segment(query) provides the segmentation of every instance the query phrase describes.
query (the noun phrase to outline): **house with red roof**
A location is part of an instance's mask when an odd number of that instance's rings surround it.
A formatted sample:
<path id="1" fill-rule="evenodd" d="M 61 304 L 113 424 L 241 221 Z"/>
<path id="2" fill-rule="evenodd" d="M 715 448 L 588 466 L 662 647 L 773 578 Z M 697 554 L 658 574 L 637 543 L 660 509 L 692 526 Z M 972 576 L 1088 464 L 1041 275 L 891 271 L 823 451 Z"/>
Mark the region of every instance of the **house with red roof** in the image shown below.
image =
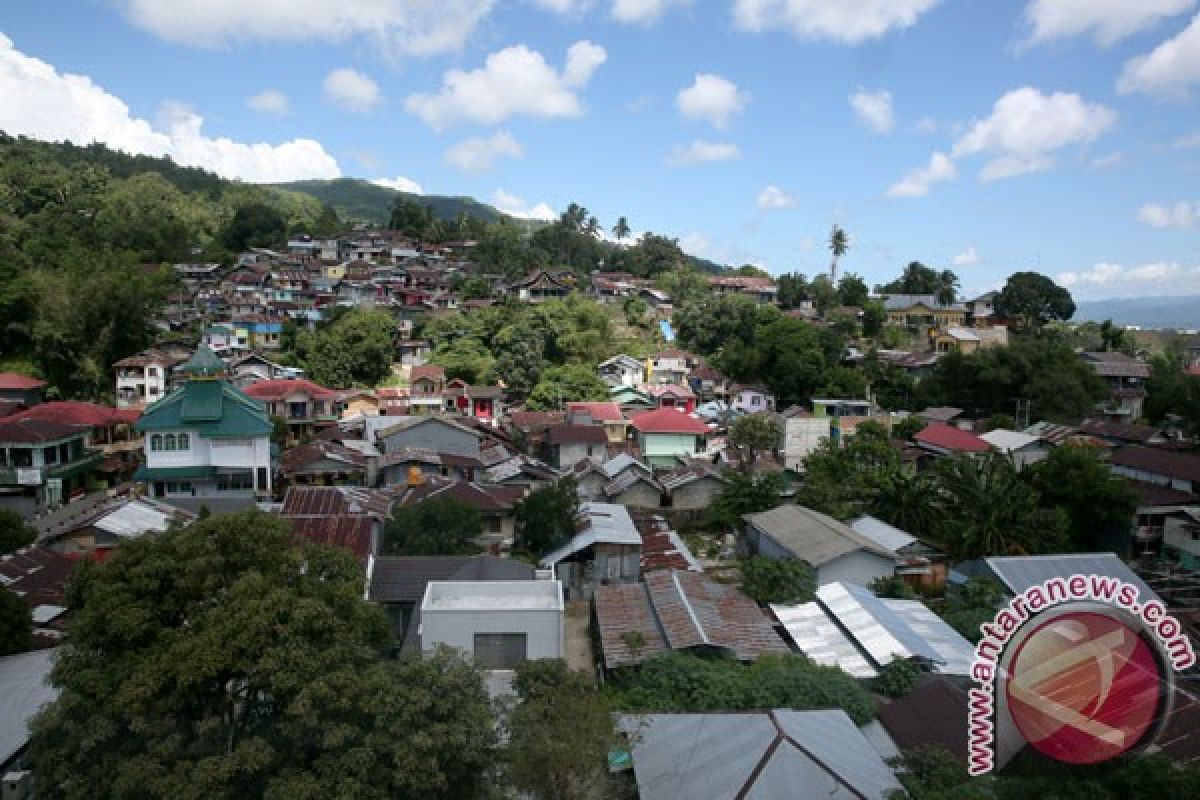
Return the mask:
<path id="1" fill-rule="evenodd" d="M 35 405 L 41 401 L 41 390 L 46 386 L 46 382 L 29 376 L 10 372 L 0 372 L 0 401 L 7 401 L 16 402 L 28 407 Z"/>
<path id="2" fill-rule="evenodd" d="M 288 423 L 289 438 L 299 439 L 337 422 L 342 410 L 339 392 L 327 388 L 305 379 L 279 379 L 258 381 L 248 386 L 244 391 L 250 397 L 263 403 L 270 416 L 284 419 Z"/>
<path id="3" fill-rule="evenodd" d="M 29 518 L 58 506 L 74 495 L 83 494 L 90 479 L 103 458 L 103 453 L 88 447 L 87 442 L 90 427 L 30 418 L 16 419 L 11 418 L 0 419 L 0 507 L 8 508 Z"/>
<path id="4" fill-rule="evenodd" d="M 138 455 L 143 447 L 143 436 L 132 428 L 142 412 L 136 409 L 119 409 L 86 402 L 56 401 L 40 404 L 11 416 L 9 420 L 36 420 L 63 425 L 84 427 L 89 430 L 84 446 L 100 450 L 104 457 L 98 468 L 111 485 L 130 479 L 138 464 Z"/>
<path id="5" fill-rule="evenodd" d="M 662 408 L 635 415 L 632 420 L 637 446 L 644 460 L 653 466 L 670 468 L 678 465 L 680 461 L 705 452 L 710 431 L 707 425 L 688 413 L 676 408 Z"/>
<path id="6" fill-rule="evenodd" d="M 965 453 L 969 454 L 989 452 L 993 449 L 992 445 L 973 433 L 948 425 L 935 423 L 927 426 L 915 436 L 914 440 L 919 447 L 935 454 L 944 456 Z"/>
<path id="7" fill-rule="evenodd" d="M 627 441 L 630 424 L 617 402 L 608 401 L 606 402 L 567 402 L 566 407 L 568 419 L 575 424 L 583 424 L 596 423 L 604 427 L 608 441 L 615 444 L 619 444 Z"/>
<path id="8" fill-rule="evenodd" d="M 693 413 L 696 408 L 696 396 L 686 385 L 668 384 L 657 385 L 652 384 L 645 387 L 657 404 L 658 408 L 680 409 L 687 413 Z"/>

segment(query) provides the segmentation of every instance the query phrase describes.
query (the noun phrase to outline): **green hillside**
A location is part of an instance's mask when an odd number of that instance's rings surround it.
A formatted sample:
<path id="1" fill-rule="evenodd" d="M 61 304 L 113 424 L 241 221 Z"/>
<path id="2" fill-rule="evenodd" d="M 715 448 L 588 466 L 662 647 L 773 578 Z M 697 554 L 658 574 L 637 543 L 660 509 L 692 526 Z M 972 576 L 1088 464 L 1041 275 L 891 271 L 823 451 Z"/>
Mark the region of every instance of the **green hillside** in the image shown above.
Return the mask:
<path id="1" fill-rule="evenodd" d="M 334 208 L 342 219 L 385 225 L 388 221 L 393 201 L 400 197 L 429 207 L 437 219 L 453 220 L 464 214 L 489 222 L 496 222 L 506 216 L 494 208 L 467 197 L 410 194 L 383 187 L 361 179 L 342 178 L 333 180 L 308 180 L 277 184 L 275 188 L 307 195 Z"/>

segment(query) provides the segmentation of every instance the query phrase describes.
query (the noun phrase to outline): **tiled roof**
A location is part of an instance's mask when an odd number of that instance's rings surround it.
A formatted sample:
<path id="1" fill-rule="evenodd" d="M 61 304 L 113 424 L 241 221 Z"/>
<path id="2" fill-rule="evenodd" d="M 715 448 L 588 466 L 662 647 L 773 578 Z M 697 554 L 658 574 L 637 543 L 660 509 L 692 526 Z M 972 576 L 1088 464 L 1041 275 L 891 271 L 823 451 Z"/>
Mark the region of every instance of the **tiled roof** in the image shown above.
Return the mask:
<path id="1" fill-rule="evenodd" d="M 675 409 L 667 408 L 638 414 L 633 417 L 633 426 L 642 433 L 672 433 L 704 435 L 710 432 L 708 426 L 691 416 Z"/>
<path id="2" fill-rule="evenodd" d="M 625 417 L 617 403 L 613 402 L 567 402 L 567 412 L 587 412 L 596 422 L 609 422 L 624 421 Z"/>
<path id="3" fill-rule="evenodd" d="M 12 421 L 30 419 L 67 425 L 80 425 L 92 427 L 105 427 L 121 424 L 131 424 L 139 418 L 141 412 L 134 409 L 117 409 L 86 402 L 56 401 L 36 405 L 11 417 Z"/>
<path id="4" fill-rule="evenodd" d="M 564 412 L 554 411 L 520 411 L 509 414 L 509 421 L 515 429 L 529 431 L 548 428 L 552 425 L 562 423 L 565 418 Z"/>
<path id="5" fill-rule="evenodd" d="M 10 372 L 0 373 L 0 390 L 26 390 L 37 389 L 45 386 L 47 382 L 28 376 Z"/>
<path id="6" fill-rule="evenodd" d="M 1200 483 L 1200 456 L 1192 455 L 1145 447 L 1127 447 L 1116 450 L 1111 457 L 1111 464 L 1177 479 Z"/>
<path id="7" fill-rule="evenodd" d="M 62 423 L 33 419 L 19 419 L 5 418 L 0 420 L 0 443 L 39 444 L 63 439 L 87 433 L 87 426 L 60 424 Z"/>
<path id="8" fill-rule="evenodd" d="M 550 426 L 546 431 L 546 441 L 552 444 L 605 444 L 607 440 L 607 435 L 604 428 L 600 425 L 578 425 L 563 424 Z"/>
<path id="9" fill-rule="evenodd" d="M 318 399 L 332 399 L 337 397 L 337 392 L 304 379 L 278 379 L 258 381 L 250 385 L 245 389 L 245 393 L 257 399 L 268 400 L 276 400 L 296 394 L 301 394 Z"/>
<path id="10" fill-rule="evenodd" d="M 396 505 L 400 507 L 410 507 L 435 498 L 449 498 L 486 512 L 507 511 L 511 510 L 514 504 L 524 496 L 524 488 L 507 486 L 487 486 L 473 482 L 452 480 L 440 478 L 429 478 L 423 483 L 416 486 L 395 487 L 392 492 L 396 499 Z"/>
<path id="11" fill-rule="evenodd" d="M 913 437 L 916 442 L 932 447 L 957 452 L 985 452 L 991 450 L 992 446 L 974 434 L 948 425 L 935 423 L 929 425 Z"/>

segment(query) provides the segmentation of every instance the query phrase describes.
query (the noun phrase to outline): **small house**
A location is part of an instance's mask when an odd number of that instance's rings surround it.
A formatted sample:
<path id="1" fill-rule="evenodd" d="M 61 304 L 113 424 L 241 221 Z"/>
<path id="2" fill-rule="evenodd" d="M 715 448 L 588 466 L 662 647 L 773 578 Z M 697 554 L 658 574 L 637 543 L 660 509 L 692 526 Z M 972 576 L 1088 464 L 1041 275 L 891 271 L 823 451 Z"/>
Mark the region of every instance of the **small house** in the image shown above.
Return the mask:
<path id="1" fill-rule="evenodd" d="M 818 585 L 839 581 L 864 586 L 881 577 L 889 577 L 895 574 L 897 562 L 893 552 L 832 517 L 800 505 L 785 504 L 765 512 L 745 515 L 745 542 L 750 555 L 760 555 L 777 560 L 798 559 L 806 562 L 814 568 Z"/>
<path id="2" fill-rule="evenodd" d="M 526 660 L 563 658 L 566 652 L 564 623 L 565 611 L 562 586 L 557 580 L 481 581 L 430 581 L 421 603 L 420 639 L 422 652 L 429 655 L 442 646 L 456 650 L 483 670 L 511 670 Z"/>

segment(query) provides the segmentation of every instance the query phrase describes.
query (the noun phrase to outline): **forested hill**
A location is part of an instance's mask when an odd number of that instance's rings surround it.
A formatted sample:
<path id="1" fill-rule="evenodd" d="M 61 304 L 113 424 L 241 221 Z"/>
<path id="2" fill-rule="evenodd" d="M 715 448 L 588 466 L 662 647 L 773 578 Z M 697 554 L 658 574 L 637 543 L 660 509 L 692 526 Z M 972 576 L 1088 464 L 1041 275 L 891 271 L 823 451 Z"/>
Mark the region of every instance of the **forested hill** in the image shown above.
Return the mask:
<path id="1" fill-rule="evenodd" d="M 275 184 L 276 188 L 308 195 L 334 208 L 342 219 L 385 225 L 389 222 L 392 206 L 398 197 L 429 207 L 436 219 L 453 220 L 464 214 L 488 222 L 495 222 L 505 217 L 499 210 L 468 197 L 411 194 L 384 187 L 361 179 L 341 178 L 333 180 L 309 180 Z"/>

